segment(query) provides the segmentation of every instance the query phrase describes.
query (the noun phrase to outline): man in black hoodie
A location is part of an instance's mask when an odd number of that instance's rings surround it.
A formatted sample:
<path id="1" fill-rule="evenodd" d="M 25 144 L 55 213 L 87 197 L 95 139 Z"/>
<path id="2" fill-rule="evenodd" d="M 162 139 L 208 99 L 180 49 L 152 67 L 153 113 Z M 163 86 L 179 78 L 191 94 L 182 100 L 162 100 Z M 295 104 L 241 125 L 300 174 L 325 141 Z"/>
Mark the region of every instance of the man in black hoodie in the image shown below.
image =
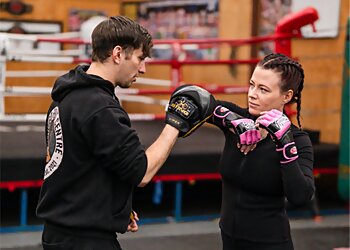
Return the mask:
<path id="1" fill-rule="evenodd" d="M 197 105 L 185 97 L 177 96 L 180 106 L 173 101 L 173 109 L 167 112 L 166 125 L 157 140 L 146 150 L 141 144 L 135 130 L 131 128 L 130 120 L 114 93 L 114 87 L 128 88 L 145 69 L 145 58 L 149 56 L 153 41 L 147 30 L 128 18 L 119 16 L 110 18 L 97 25 L 92 34 L 92 65 L 79 66 L 57 79 L 52 90 L 52 103 L 48 111 L 46 122 L 46 132 L 47 154 L 43 185 L 41 189 L 37 210 L 37 216 L 45 221 L 42 242 L 44 249 L 104 249 L 121 249 L 116 237 L 116 232 L 137 231 L 137 215 L 132 212 L 132 193 L 134 187 L 146 185 L 160 168 L 167 158 L 179 135 L 194 130 L 189 117 L 180 117 L 182 113 L 191 116 L 197 112 Z M 191 108 L 190 112 L 185 111 L 179 107 Z"/>

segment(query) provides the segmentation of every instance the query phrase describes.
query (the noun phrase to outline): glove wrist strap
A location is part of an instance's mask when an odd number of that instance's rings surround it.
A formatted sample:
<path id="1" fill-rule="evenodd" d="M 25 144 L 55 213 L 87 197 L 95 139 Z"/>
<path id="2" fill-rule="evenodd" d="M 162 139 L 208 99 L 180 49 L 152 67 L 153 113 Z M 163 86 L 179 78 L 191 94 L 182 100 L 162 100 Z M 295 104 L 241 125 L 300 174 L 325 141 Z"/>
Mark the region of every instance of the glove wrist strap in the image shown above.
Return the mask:
<path id="1" fill-rule="evenodd" d="M 213 118 L 215 123 L 219 124 L 224 127 L 232 128 L 233 127 L 231 123 L 233 121 L 242 118 L 242 117 L 235 113 L 231 111 L 226 108 L 219 105 L 219 106 L 216 107 L 213 113 Z"/>
<path id="2" fill-rule="evenodd" d="M 279 147 L 275 150 L 278 152 L 280 152 L 281 156 L 281 158 L 280 163 L 285 164 L 295 161 L 298 157 L 297 149 L 294 141 L 293 141 L 281 146 L 283 147 Z"/>

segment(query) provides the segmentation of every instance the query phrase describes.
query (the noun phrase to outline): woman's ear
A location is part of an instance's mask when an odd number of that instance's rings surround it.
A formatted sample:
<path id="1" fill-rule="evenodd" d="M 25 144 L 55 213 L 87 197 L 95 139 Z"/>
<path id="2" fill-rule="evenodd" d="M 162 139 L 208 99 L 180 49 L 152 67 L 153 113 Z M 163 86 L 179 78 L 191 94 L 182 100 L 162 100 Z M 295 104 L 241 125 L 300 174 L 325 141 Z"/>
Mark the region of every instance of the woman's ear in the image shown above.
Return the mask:
<path id="1" fill-rule="evenodd" d="M 284 99 L 283 100 L 285 104 L 289 103 L 290 102 L 292 98 L 294 93 L 293 90 L 289 89 L 291 90 L 286 91 L 284 95 Z"/>
<path id="2" fill-rule="evenodd" d="M 122 47 L 118 45 L 114 47 L 112 52 L 112 56 L 113 62 L 117 63 L 118 64 L 120 63 L 122 52 Z"/>

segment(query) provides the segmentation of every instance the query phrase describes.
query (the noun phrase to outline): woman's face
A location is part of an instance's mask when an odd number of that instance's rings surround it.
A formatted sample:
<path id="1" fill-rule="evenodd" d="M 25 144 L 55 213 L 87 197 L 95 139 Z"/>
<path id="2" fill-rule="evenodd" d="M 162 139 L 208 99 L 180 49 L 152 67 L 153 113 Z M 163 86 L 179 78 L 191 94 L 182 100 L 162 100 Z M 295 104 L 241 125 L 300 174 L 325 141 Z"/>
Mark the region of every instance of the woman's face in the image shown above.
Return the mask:
<path id="1" fill-rule="evenodd" d="M 281 92 L 280 86 L 281 78 L 280 74 L 272 70 L 268 69 L 262 69 L 261 67 L 257 66 L 254 71 L 250 80 L 250 84 L 248 94 L 248 103 L 249 113 L 255 116 L 259 116 L 262 111 L 268 111 L 272 109 L 276 109 L 282 111 L 285 104 L 289 102 L 293 95 L 293 91 L 289 90 L 285 92 Z"/>

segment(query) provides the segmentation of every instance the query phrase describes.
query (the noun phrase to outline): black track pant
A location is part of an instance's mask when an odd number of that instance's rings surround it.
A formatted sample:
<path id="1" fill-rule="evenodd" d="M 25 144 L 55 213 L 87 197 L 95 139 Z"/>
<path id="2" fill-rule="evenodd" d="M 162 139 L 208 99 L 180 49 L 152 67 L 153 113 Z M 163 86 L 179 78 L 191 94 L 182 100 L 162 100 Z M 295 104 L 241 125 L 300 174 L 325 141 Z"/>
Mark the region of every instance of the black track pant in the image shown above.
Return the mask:
<path id="1" fill-rule="evenodd" d="M 221 232 L 222 242 L 223 246 L 223 250 L 292 250 L 294 249 L 292 241 L 290 240 L 286 242 L 278 243 L 255 242 L 250 241 L 235 239 L 234 239 L 229 236 L 222 231 Z"/>
<path id="2" fill-rule="evenodd" d="M 111 234 L 111 237 L 98 237 L 77 235 L 73 233 L 51 226 L 45 225 L 42 236 L 42 244 L 44 250 L 102 250 L 100 249 L 107 250 L 122 250 L 118 241 L 115 234 Z"/>

